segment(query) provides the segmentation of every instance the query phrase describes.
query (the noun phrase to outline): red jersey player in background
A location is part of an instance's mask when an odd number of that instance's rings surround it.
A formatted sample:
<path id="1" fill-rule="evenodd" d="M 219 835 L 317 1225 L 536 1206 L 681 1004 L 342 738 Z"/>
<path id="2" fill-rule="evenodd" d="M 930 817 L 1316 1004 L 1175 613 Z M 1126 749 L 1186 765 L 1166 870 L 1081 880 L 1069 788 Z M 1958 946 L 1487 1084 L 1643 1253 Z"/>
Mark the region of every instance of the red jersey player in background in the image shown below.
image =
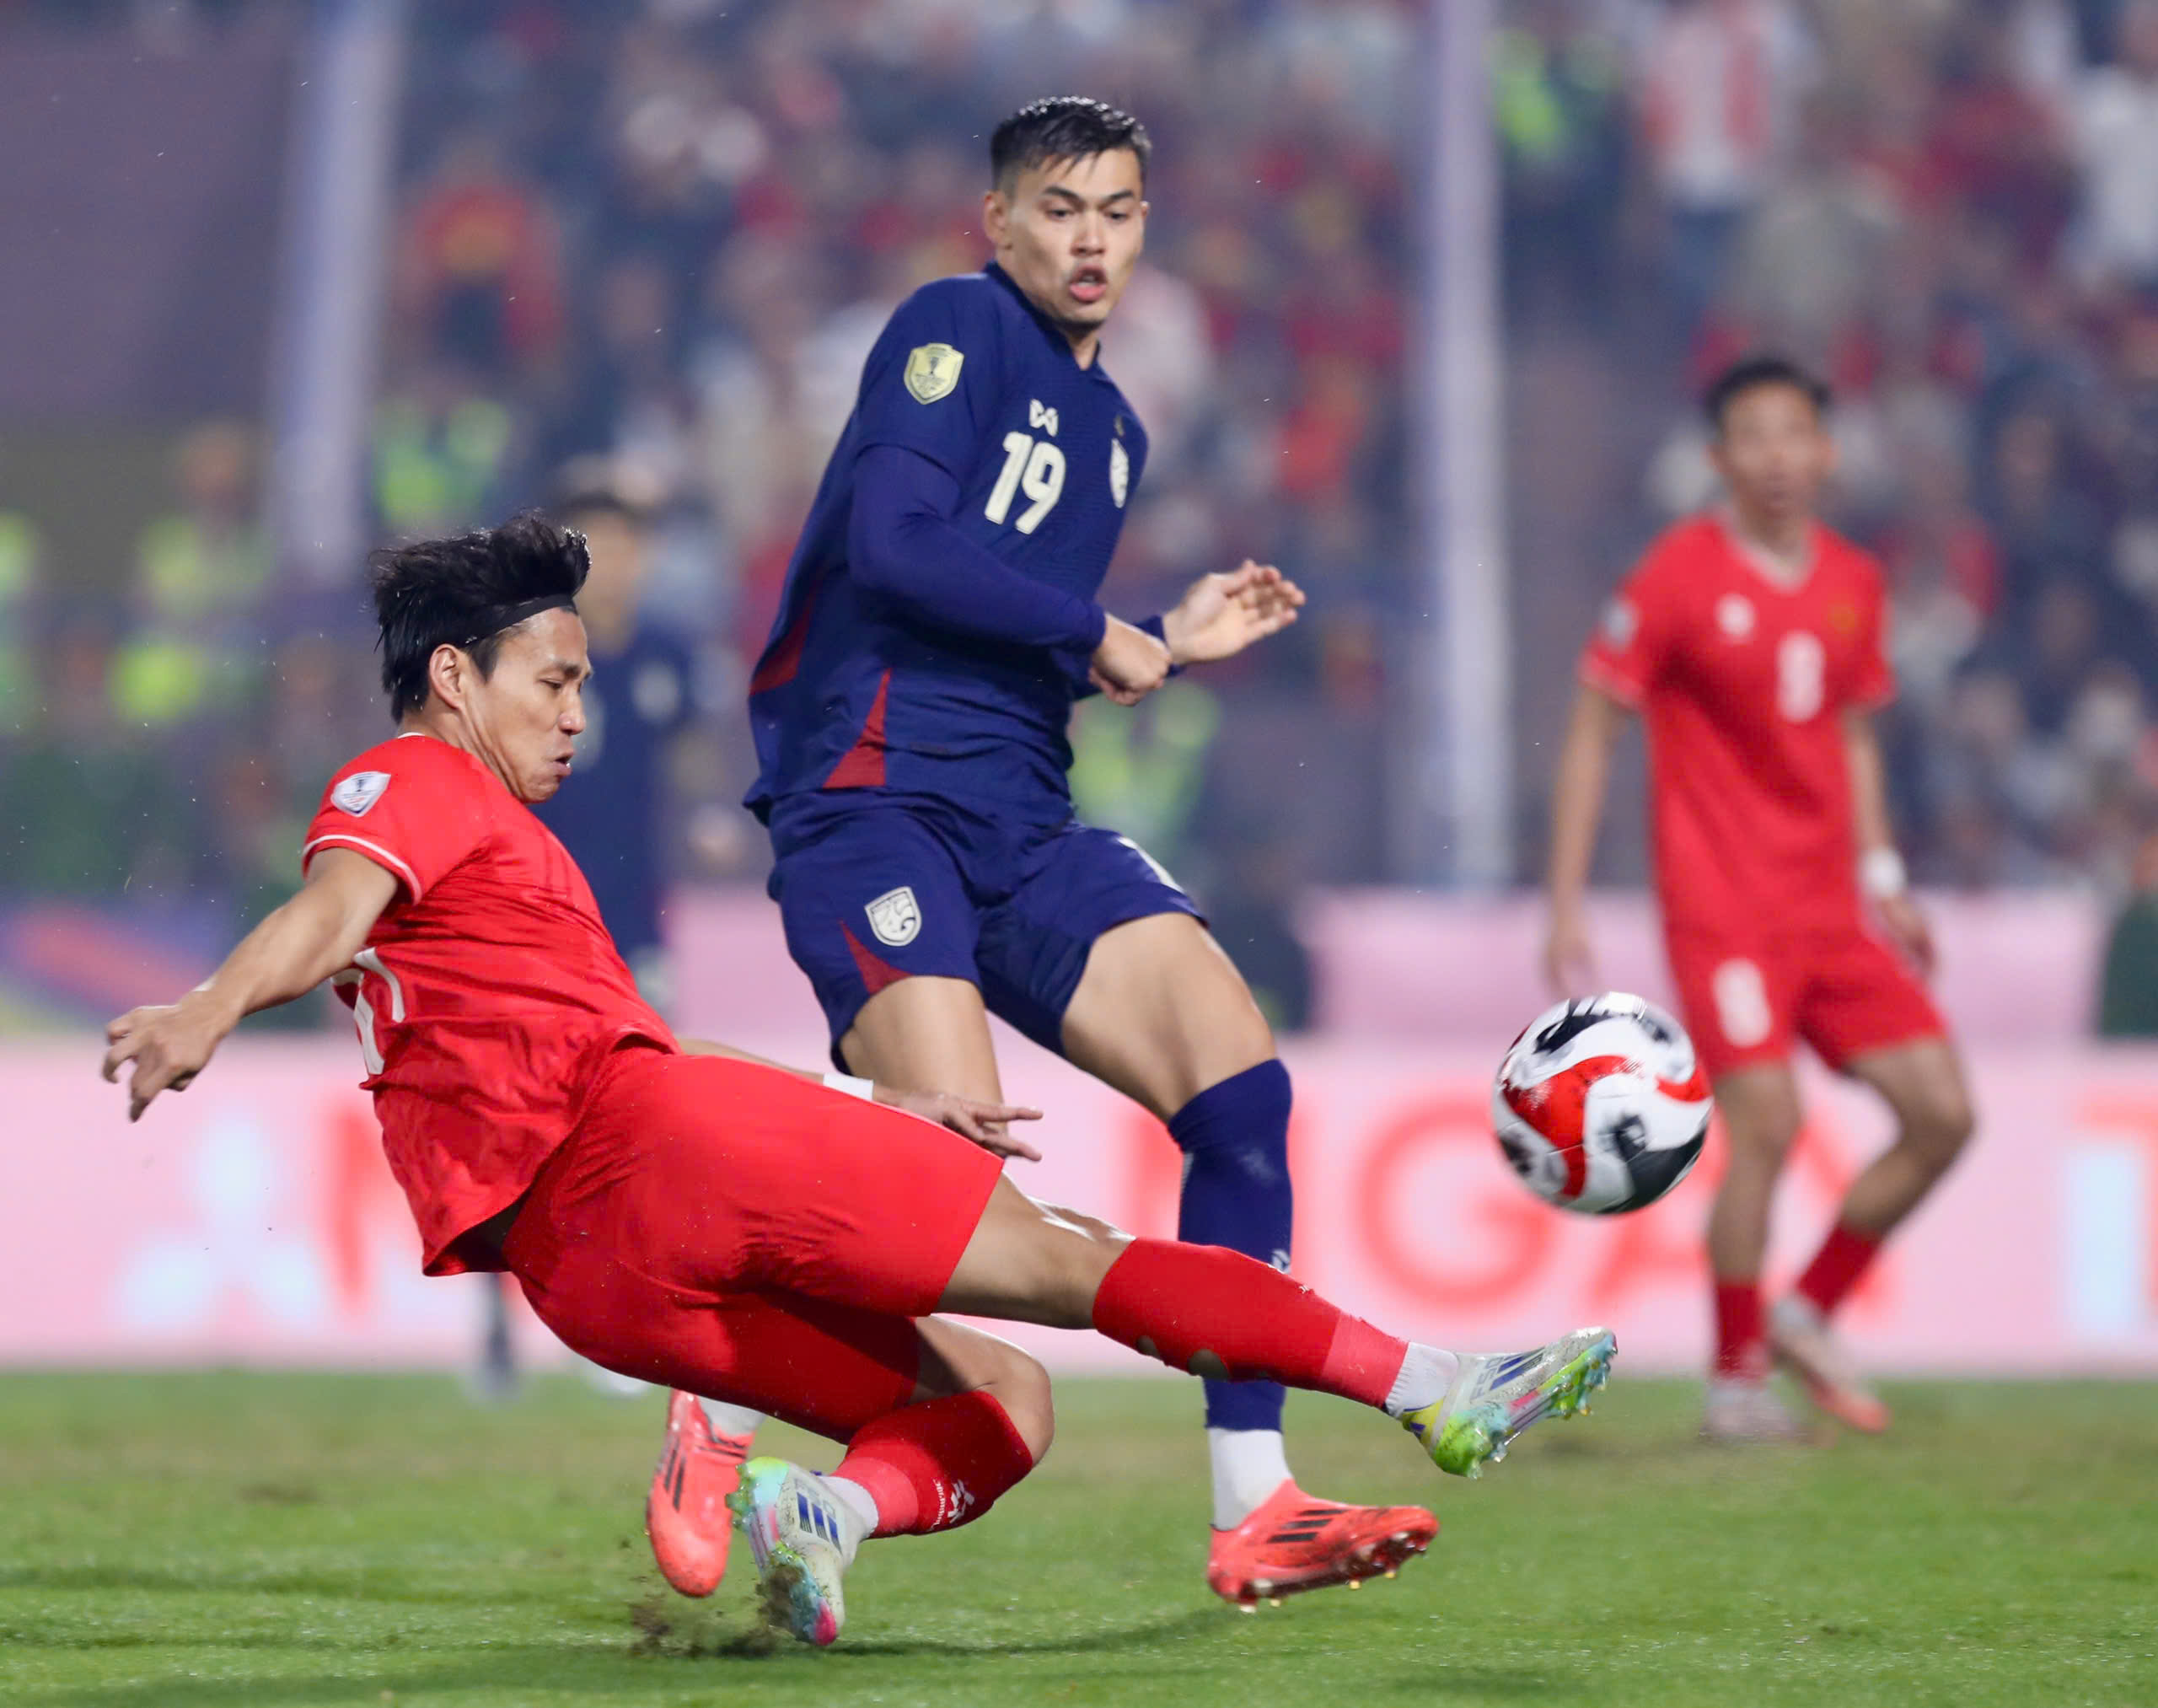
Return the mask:
<path id="1" fill-rule="evenodd" d="M 1054 1420 L 1041 1367 L 998 1338 L 931 1313 L 944 1311 L 1098 1331 L 1184 1371 L 1228 1381 L 1267 1379 L 1355 1398 L 1400 1420 L 1443 1470 L 1473 1475 L 1538 1417 L 1571 1415 L 1603 1379 L 1616 1345 L 1594 1328 L 1522 1355 L 1459 1355 L 1382 1334 L 1264 1264 L 1221 1248 L 1130 1238 L 1092 1218 L 1034 1203 L 1001 1176 L 1001 1157 L 1037 1155 L 1007 1131 L 1035 1112 L 936 1093 L 846 1091 L 714 1044 L 678 1040 L 641 998 L 572 859 L 531 810 L 568 776 L 591 664 L 573 599 L 589 567 L 582 537 L 533 517 L 500 529 L 384 553 L 373 579 L 387 689 L 400 730 L 333 777 L 302 849 L 304 885 L 177 1004 L 134 1009 L 108 1027 L 107 1079 L 128 1063 L 131 1119 L 165 1089 L 184 1090 L 241 1017 L 331 981 L 352 1009 L 388 1157 L 420 1227 L 426 1271 L 509 1270 L 541 1319 L 572 1349 L 617 1372 L 781 1417 L 847 1444 L 828 1477 L 773 1458 L 750 1459 L 729 1502 L 752 1545 L 770 1616 L 803 1640 L 828 1644 L 841 1627 L 840 1574 L 866 1537 L 944 1530 L 980 1516 L 1048 1450 Z M 1361 1565 L 1389 1572 L 1430 1536 L 1412 1523 L 1373 1539 Z"/>
<path id="2" fill-rule="evenodd" d="M 1716 1343 L 1703 1432 L 1712 1438 L 1796 1438 L 1798 1426 L 1766 1384 L 1771 1357 L 1790 1367 L 1822 1410 L 1863 1431 L 1886 1428 L 1887 1410 L 1860 1378 L 1828 1322 L 1891 1233 L 1944 1174 L 1970 1134 L 1973 1122 L 1962 1069 L 1919 975 L 1930 970 L 1933 946 L 1892 841 L 1872 712 L 1894 696 L 1884 645 L 1884 588 L 1873 561 L 1817 520 L 1817 503 L 1834 464 L 1824 387 L 1788 362 L 1757 357 L 1728 369 L 1705 398 L 1726 503 L 1672 527 L 1652 545 L 1613 602 L 1587 652 L 1554 786 L 1546 973 L 1563 994 L 1596 988 L 1582 905 L 1614 739 L 1629 712 L 1644 717 L 1651 764 L 1655 878 L 1673 979 L 1723 1115 L 1730 1148 L 1709 1226 Z M 1764 1313 L 1759 1287 L 1774 1182 L 1802 1121 L 1790 1054 L 1801 1038 L 1829 1065 L 1878 1090 L 1897 1116 L 1898 1136 L 1851 1184 L 1832 1230 L 1792 1292 Z"/>

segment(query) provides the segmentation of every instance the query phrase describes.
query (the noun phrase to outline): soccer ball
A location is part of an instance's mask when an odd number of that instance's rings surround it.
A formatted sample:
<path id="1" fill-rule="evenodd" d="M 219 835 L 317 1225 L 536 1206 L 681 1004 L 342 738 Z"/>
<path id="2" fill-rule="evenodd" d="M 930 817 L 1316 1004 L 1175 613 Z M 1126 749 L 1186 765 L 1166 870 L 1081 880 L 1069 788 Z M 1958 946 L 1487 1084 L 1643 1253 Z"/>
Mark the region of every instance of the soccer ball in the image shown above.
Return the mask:
<path id="1" fill-rule="evenodd" d="M 1507 1160 L 1533 1194 L 1559 1208 L 1586 1214 L 1617 1214 L 1640 1209 L 1662 1197 L 1686 1177 L 1702 1152 L 1713 1105 L 1706 1078 L 1688 1034 L 1671 1016 L 1634 995 L 1611 993 L 1557 1004 L 1534 1020 L 1511 1045 L 1495 1079 L 1492 1106 L 1496 1136 Z"/>

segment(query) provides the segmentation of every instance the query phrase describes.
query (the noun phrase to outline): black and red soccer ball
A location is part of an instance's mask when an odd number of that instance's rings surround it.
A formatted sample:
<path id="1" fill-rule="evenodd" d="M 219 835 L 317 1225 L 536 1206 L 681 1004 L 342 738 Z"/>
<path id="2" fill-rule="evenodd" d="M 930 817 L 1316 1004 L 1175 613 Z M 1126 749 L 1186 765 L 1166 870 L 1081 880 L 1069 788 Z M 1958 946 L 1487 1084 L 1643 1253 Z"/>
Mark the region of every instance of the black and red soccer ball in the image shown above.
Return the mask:
<path id="1" fill-rule="evenodd" d="M 1510 1164 L 1533 1193 L 1559 1208 L 1586 1214 L 1619 1214 L 1643 1208 L 1675 1189 L 1697 1162 L 1706 1139 L 1713 1106 L 1708 1082 L 1689 1037 L 1673 1018 L 1639 997 L 1619 992 L 1557 1004 L 1534 1020 L 1511 1045 L 1494 1084 L 1492 1109 L 1497 1139 Z"/>

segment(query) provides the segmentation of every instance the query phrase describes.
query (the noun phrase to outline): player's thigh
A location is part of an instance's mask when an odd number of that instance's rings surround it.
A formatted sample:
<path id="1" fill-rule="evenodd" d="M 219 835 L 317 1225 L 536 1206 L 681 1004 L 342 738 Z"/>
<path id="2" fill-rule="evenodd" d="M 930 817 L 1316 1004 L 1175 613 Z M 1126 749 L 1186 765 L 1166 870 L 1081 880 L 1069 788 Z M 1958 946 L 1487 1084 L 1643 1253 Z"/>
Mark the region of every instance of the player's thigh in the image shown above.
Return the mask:
<path id="1" fill-rule="evenodd" d="M 902 805 L 810 800 L 782 803 L 773 821 L 775 863 L 768 889 L 779 905 L 790 954 L 811 981 L 835 1045 L 852 1033 L 864 1008 L 879 996 L 915 980 L 974 980 L 978 916 L 957 857 L 930 824 Z"/>
<path id="2" fill-rule="evenodd" d="M 1757 1061 L 1712 1077 L 1712 1089 L 1731 1157 L 1778 1168 L 1795 1141 L 1802 1122 L 1802 1111 L 1793 1066 L 1788 1061 Z"/>
<path id="3" fill-rule="evenodd" d="M 1141 1102 L 1165 1120 L 1206 1088 L 1275 1056 L 1272 1032 L 1237 968 L 1202 924 L 1189 916 L 1165 913 L 1114 927 L 1094 943 L 1086 971 L 1063 1018 L 1063 1050 L 1071 1061 Z"/>
<path id="4" fill-rule="evenodd" d="M 940 976 L 910 977 L 890 984 L 867 998 L 836 1049 L 848 1072 L 897 1088 L 947 1092 L 987 1101 L 1001 1101 L 1002 1094 L 988 1018 L 980 991 L 969 980 Z"/>
<path id="5" fill-rule="evenodd" d="M 1273 1035 L 1238 971 L 1205 930 L 1189 897 L 1129 838 L 1075 823 L 1044 838 L 1029 851 L 1027 871 L 1009 901 L 984 916 L 980 955 L 983 989 L 991 1009 L 1034 1039 L 1140 1101 L 1166 1120 L 1201 1090 L 1275 1055 Z"/>
<path id="6" fill-rule="evenodd" d="M 897 1317 L 926 1316 L 937 1304 L 1000 1174 L 998 1158 L 940 1126 L 772 1068 L 720 1058 L 636 1051 L 598 1078 L 577 1131 L 534 1183 L 509 1236 L 520 1278 L 545 1277 L 583 1244 L 688 1298 L 713 1300 L 737 1293 L 785 1292 Z"/>

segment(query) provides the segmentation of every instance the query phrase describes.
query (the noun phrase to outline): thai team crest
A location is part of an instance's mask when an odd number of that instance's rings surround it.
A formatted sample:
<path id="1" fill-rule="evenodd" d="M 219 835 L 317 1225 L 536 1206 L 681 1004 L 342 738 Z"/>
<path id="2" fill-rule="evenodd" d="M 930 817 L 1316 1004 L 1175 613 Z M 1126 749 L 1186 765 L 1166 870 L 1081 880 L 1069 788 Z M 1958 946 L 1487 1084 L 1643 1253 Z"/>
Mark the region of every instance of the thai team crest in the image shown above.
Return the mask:
<path id="1" fill-rule="evenodd" d="M 944 342 L 931 342 L 915 348 L 910 354 L 903 378 L 907 389 L 920 403 L 931 404 L 943 399 L 955 389 L 964 360 L 964 352 Z"/>
<path id="2" fill-rule="evenodd" d="M 1109 480 L 1113 499 L 1119 508 L 1124 508 L 1128 494 L 1130 475 L 1130 459 L 1120 441 L 1113 439 L 1110 449 Z"/>
<path id="3" fill-rule="evenodd" d="M 363 817 L 380 798 L 391 781 L 391 775 L 377 770 L 353 774 L 340 781 L 331 791 L 330 802 L 338 808 L 354 817 Z"/>
<path id="4" fill-rule="evenodd" d="M 904 947 L 916 939 L 921 926 L 921 915 L 914 893 L 910 886 L 901 886 L 888 892 L 868 903 L 865 910 L 872 932 L 880 942 L 893 948 Z"/>

